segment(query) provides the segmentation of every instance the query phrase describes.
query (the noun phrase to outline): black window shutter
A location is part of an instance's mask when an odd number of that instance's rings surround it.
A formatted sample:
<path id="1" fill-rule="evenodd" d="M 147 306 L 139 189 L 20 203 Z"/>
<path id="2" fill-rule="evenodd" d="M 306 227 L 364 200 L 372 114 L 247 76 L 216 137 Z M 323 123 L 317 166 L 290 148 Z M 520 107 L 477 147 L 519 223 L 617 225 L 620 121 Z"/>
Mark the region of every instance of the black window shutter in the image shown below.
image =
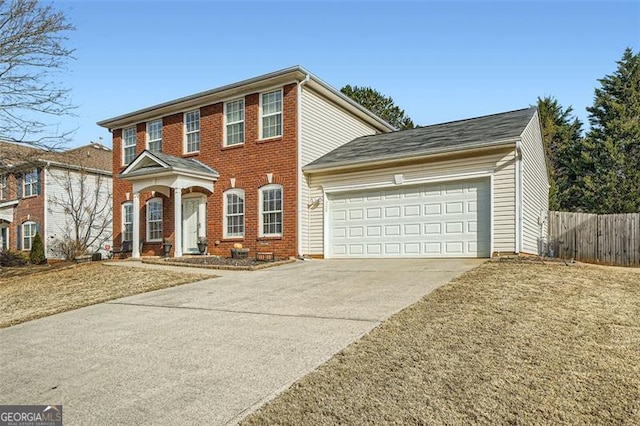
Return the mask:
<path id="1" fill-rule="evenodd" d="M 21 235 L 22 229 L 22 225 L 19 225 L 17 228 L 17 249 L 20 250 L 22 249 L 22 240 Z"/>
<path id="2" fill-rule="evenodd" d="M 17 198 L 22 198 L 23 188 L 23 176 L 21 175 L 17 175 Z"/>

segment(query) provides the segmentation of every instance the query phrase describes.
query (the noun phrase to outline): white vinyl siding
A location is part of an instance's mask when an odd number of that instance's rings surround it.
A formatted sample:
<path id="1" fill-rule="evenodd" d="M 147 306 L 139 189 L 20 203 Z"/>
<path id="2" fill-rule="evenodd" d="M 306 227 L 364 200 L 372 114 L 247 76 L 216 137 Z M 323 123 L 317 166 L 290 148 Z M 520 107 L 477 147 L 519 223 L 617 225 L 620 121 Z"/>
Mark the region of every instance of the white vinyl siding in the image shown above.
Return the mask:
<path id="1" fill-rule="evenodd" d="M 147 123 L 147 147 L 149 151 L 156 152 L 162 152 L 162 119 L 159 120 L 155 120 Z"/>
<path id="2" fill-rule="evenodd" d="M 225 103 L 225 138 L 224 145 L 229 146 L 243 144 L 244 142 L 244 122 L 245 118 L 244 99 L 237 100 Z"/>
<path id="3" fill-rule="evenodd" d="M 541 254 L 540 250 L 546 241 L 547 230 L 548 198 L 549 184 L 538 114 L 536 112 L 523 132 L 521 140 L 522 160 L 522 216 L 523 220 L 522 229 L 522 251 L 531 254 Z"/>
<path id="4" fill-rule="evenodd" d="M 378 133 L 374 127 L 367 124 L 322 96 L 302 85 L 301 102 L 301 166 L 306 165 L 326 154 L 336 148 L 345 144 L 358 137 Z M 309 176 L 303 175 L 301 189 L 301 203 L 302 207 L 300 216 L 302 221 L 302 232 L 300 236 L 302 240 L 303 254 L 312 254 L 317 252 L 311 251 L 310 236 L 310 230 L 315 236 L 319 232 L 322 236 L 322 222 L 310 222 L 310 206 L 314 197 L 310 197 L 309 182 Z M 311 228 L 320 226 L 319 230 Z"/>
<path id="5" fill-rule="evenodd" d="M 461 158 L 447 161 L 427 162 L 409 165 L 365 170 L 354 172 L 341 172 L 330 175 L 312 175 L 310 181 L 310 200 L 320 200 L 319 204 L 311 203 L 308 228 L 309 248 L 308 254 L 317 255 L 324 255 L 323 226 L 324 222 L 323 187 L 328 189 L 365 187 L 371 186 L 392 188 L 395 184 L 394 175 L 402 174 L 403 185 L 409 185 L 415 182 L 442 181 L 460 179 L 471 173 L 493 173 L 493 252 L 515 252 L 515 182 L 514 149 L 503 153 L 481 156 Z"/>
<path id="6" fill-rule="evenodd" d="M 45 187 L 44 191 L 46 195 L 44 212 L 46 216 L 43 226 L 43 241 L 45 245 L 47 258 L 62 258 L 60 254 L 54 252 L 52 243 L 68 235 L 74 237 L 75 227 L 72 219 L 65 211 L 65 201 L 70 200 L 70 195 L 65 187 L 69 181 L 80 182 L 81 174 L 76 171 L 67 171 L 53 167 L 45 169 Z M 101 205 L 113 203 L 108 199 L 113 193 L 111 176 L 104 176 L 99 178 L 95 175 L 87 175 L 85 181 L 85 194 L 91 194 L 90 199 L 85 200 L 85 205 Z M 92 252 L 103 251 L 105 245 L 112 246 L 112 209 L 108 208 L 98 214 L 94 219 L 97 228 L 101 224 L 106 224 L 103 230 L 93 228 L 90 235 L 97 237 L 95 243 L 91 248 Z M 77 199 L 81 195 L 77 185 L 72 185 L 75 191 L 72 195 Z M 98 195 L 98 200 L 94 199 L 94 195 Z"/>
<path id="7" fill-rule="evenodd" d="M 282 123 L 283 119 L 282 115 L 283 105 L 283 91 L 281 89 L 270 92 L 262 93 L 260 97 L 261 122 L 261 139 L 265 139 L 282 136 Z"/>
<path id="8" fill-rule="evenodd" d="M 127 165 L 133 161 L 136 156 L 136 142 L 137 144 L 136 127 L 131 127 L 123 130 L 123 138 L 122 136 L 123 144 L 123 165 Z"/>
<path id="9" fill-rule="evenodd" d="M 185 152 L 189 153 L 200 152 L 200 110 L 195 110 L 184 114 L 185 132 Z"/>

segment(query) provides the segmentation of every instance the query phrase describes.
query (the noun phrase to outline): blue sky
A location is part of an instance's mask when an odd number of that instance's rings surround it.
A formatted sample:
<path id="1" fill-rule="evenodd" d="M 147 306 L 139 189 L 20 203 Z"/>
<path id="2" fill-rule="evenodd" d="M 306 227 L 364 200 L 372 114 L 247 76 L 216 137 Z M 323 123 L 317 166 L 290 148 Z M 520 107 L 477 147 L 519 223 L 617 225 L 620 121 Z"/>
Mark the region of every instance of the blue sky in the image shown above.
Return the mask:
<path id="1" fill-rule="evenodd" d="M 60 130 L 78 128 L 72 146 L 103 138 L 103 143 L 111 146 L 111 134 L 94 124 L 99 120 L 294 65 L 301 65 L 338 89 L 346 84 L 372 87 L 393 98 L 417 124 L 424 125 L 527 107 L 539 96 L 553 95 L 565 106 L 572 105 L 577 116 L 587 122 L 585 107 L 591 105 L 598 79 L 613 72 L 627 45 L 638 53 L 640 45 L 640 2 L 605 2 L 534 2 L 326 1 L 274 2 L 156 1 L 56 1 L 54 5 L 65 12 L 77 29 L 70 34 L 70 45 L 76 49 L 66 83 L 71 89 L 78 116 L 61 121 Z"/>

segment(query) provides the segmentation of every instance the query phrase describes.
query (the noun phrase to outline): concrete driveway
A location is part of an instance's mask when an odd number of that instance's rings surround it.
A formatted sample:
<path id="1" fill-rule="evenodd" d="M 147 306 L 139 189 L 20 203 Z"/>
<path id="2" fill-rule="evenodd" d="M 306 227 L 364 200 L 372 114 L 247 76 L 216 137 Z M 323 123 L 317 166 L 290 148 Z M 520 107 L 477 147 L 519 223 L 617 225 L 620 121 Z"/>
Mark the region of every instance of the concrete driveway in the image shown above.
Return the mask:
<path id="1" fill-rule="evenodd" d="M 236 422 L 390 316 L 461 273 L 480 264 L 482 260 L 404 260 L 334 260 L 302 262 L 254 272 L 221 272 L 222 277 L 121 299 L 37 320 L 0 330 L 0 404 L 63 404 L 64 424 L 224 424 Z"/>

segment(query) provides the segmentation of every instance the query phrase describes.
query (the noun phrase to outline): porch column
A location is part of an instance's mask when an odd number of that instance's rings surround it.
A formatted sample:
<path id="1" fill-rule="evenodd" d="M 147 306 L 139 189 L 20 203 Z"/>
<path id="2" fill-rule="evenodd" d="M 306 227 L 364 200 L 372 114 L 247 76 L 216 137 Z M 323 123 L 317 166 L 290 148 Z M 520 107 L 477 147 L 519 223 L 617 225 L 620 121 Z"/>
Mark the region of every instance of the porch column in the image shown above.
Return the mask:
<path id="1" fill-rule="evenodd" d="M 174 196 L 174 200 L 173 198 L 174 206 L 174 235 L 175 239 L 174 243 L 174 257 L 182 257 L 182 217 L 181 194 L 181 188 L 173 188 Z"/>
<path id="2" fill-rule="evenodd" d="M 133 229 L 132 244 L 132 258 L 140 258 L 140 208 L 139 193 L 135 192 L 133 195 L 133 221 L 132 225 Z"/>

